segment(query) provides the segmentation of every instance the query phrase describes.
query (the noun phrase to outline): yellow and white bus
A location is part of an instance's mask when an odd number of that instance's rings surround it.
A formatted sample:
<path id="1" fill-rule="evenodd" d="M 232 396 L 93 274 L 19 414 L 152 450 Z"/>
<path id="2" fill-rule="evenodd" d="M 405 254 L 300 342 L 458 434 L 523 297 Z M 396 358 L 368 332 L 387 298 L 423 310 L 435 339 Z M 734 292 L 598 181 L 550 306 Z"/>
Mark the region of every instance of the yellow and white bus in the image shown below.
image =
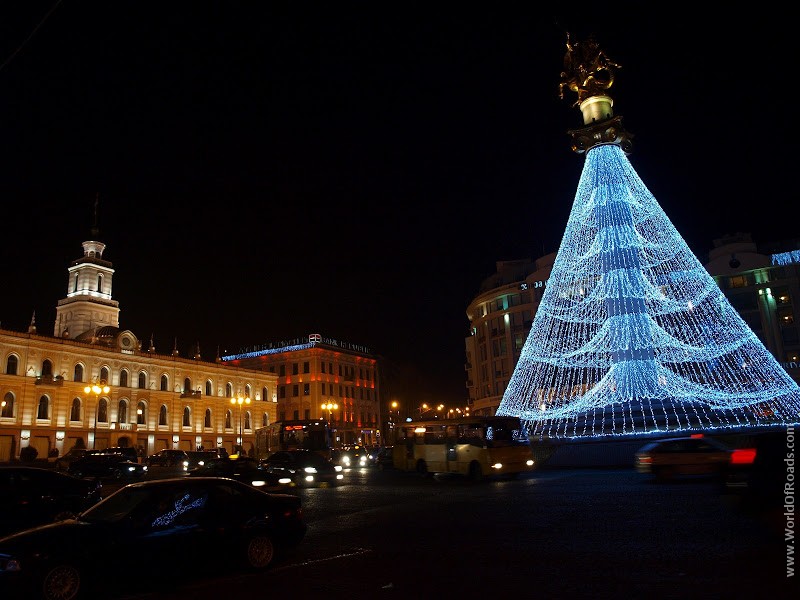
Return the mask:
<path id="1" fill-rule="evenodd" d="M 393 450 L 393 464 L 395 469 L 416 472 L 424 475 L 438 473 L 455 473 L 468 476 L 474 480 L 495 476 L 507 476 L 512 478 L 535 469 L 533 452 L 526 431 L 522 426 L 519 418 L 506 416 L 471 416 L 467 418 L 403 422 L 396 428 Z"/>

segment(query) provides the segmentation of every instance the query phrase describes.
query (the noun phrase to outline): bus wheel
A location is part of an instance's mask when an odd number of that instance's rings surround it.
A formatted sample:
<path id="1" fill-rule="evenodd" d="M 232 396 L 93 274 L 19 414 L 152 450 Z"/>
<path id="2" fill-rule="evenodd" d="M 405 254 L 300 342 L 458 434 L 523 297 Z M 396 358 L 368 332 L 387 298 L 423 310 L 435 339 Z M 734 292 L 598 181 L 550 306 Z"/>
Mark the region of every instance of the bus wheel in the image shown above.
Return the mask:
<path id="1" fill-rule="evenodd" d="M 469 472 L 469 476 L 472 481 L 478 482 L 483 479 L 483 475 L 481 467 L 479 463 L 474 462 L 470 464 Z"/>
<path id="2" fill-rule="evenodd" d="M 427 466 L 424 460 L 419 460 L 416 465 L 416 471 L 419 475 L 426 476 L 428 475 L 428 471 Z"/>

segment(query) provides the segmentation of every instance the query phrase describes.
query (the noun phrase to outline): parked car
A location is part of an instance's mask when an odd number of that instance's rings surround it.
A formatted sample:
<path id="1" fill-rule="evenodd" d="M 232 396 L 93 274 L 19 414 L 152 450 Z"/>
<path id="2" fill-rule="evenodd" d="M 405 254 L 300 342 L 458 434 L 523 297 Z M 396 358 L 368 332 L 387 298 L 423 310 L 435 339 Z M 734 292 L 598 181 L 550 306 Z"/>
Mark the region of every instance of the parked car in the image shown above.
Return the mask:
<path id="1" fill-rule="evenodd" d="M 652 475 L 659 481 L 665 481 L 680 477 L 690 477 L 695 476 L 714 477 L 720 480 L 726 476 L 733 452 L 733 449 L 713 438 L 700 435 L 655 440 L 644 445 L 634 454 L 635 469 L 640 473 Z"/>
<path id="2" fill-rule="evenodd" d="M 392 469 L 394 465 L 393 460 L 393 446 L 386 446 L 379 449 L 374 460 L 374 465 L 380 470 Z"/>
<path id="3" fill-rule="evenodd" d="M 304 487 L 322 486 L 333 486 L 343 481 L 342 465 L 335 464 L 332 460 L 310 450 L 292 450 L 275 452 L 261 462 L 265 469 L 280 476 L 278 483 Z"/>
<path id="4" fill-rule="evenodd" d="M 74 461 L 86 455 L 91 450 L 84 448 L 72 448 L 62 456 L 58 458 L 54 461 L 54 466 L 57 471 L 63 472 L 67 472 L 70 464 Z"/>
<path id="5" fill-rule="evenodd" d="M 166 471 L 174 474 L 185 473 L 189 468 L 190 460 L 186 451 L 178 449 L 163 449 L 147 457 L 146 462 L 147 466 L 155 472 L 162 472 Z"/>
<path id="6" fill-rule="evenodd" d="M 117 589 L 158 582 L 159 576 L 170 582 L 179 577 L 196 577 L 210 571 L 217 575 L 242 569 L 263 570 L 270 566 L 275 558 L 301 543 L 307 530 L 299 495 L 271 494 L 230 479 L 198 477 L 177 477 L 135 483 L 125 486 L 73 519 L 26 530 L 0 539 L 0 589 L 4 590 L 3 597 L 42 597 L 49 600 L 83 597 L 103 597 L 102 588 L 113 583 Z M 145 578 L 120 576 L 120 553 L 110 547 L 124 550 L 125 556 L 142 557 L 150 564 L 170 567 L 148 569 Z M 12 595 L 6 596 L 6 589 L 13 590 Z"/>
<path id="7" fill-rule="evenodd" d="M 103 449 L 97 451 L 106 454 L 120 454 L 132 462 L 139 462 L 139 457 L 136 449 L 132 447 L 122 446 L 116 446 Z"/>
<path id="8" fill-rule="evenodd" d="M 44 467 L 16 466 L 0 466 L 0 535 L 41 524 L 72 517 L 101 500 L 102 482 L 83 480 Z"/>
<path id="9" fill-rule="evenodd" d="M 279 491 L 288 486 L 279 482 L 280 476 L 269 471 L 252 458 L 246 457 L 233 458 L 216 458 L 209 460 L 203 465 L 193 468 L 188 472 L 188 476 L 197 477 L 225 477 L 237 480 L 252 486 L 261 488 L 268 491 Z"/>
<path id="10" fill-rule="evenodd" d="M 120 453 L 98 451 L 88 453 L 81 458 L 74 461 L 68 466 L 68 473 L 78 478 L 87 477 L 107 478 L 117 480 L 133 480 L 142 478 L 148 472 L 148 467 L 137 462 L 132 462 Z"/>

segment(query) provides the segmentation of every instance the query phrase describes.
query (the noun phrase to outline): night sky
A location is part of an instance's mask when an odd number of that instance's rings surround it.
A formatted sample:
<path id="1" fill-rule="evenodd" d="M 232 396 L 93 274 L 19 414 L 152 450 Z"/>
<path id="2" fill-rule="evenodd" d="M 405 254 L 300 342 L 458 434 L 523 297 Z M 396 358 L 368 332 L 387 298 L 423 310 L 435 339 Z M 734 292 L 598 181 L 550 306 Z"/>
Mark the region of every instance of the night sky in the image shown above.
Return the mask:
<path id="1" fill-rule="evenodd" d="M 695 253 L 703 259 L 716 237 L 745 230 L 761 242 L 798 238 L 797 189 L 794 184 L 797 109 L 792 98 L 798 59 L 788 9 L 767 11 L 756 6 L 723 14 L 659 11 L 650 3 L 603 5 L 603 13 L 548 11 L 540 2 L 498 7 L 460 3 L 332 3 L 97 1 L 11 2 L 0 5 L 0 186 L 3 264 L 0 326 L 25 331 L 34 310 L 39 332 L 52 335 L 56 303 L 67 294 L 67 266 L 80 255 L 93 223 L 95 197 L 99 195 L 99 236 L 115 269 L 113 296 L 120 304 L 120 327 L 131 330 L 147 345 L 152 334 L 158 352 L 190 355 L 199 341 L 203 358 L 314 333 L 370 347 L 415 385 L 413 401 L 466 402 L 464 339 L 468 331 L 466 308 L 498 261 L 540 256 L 558 250 L 584 160 L 571 151 L 567 130 L 583 126 L 573 93 L 560 100 L 558 86 L 568 30 L 578 42 L 592 33 L 612 60 L 622 65 L 610 94 L 633 139 L 632 164 Z"/>

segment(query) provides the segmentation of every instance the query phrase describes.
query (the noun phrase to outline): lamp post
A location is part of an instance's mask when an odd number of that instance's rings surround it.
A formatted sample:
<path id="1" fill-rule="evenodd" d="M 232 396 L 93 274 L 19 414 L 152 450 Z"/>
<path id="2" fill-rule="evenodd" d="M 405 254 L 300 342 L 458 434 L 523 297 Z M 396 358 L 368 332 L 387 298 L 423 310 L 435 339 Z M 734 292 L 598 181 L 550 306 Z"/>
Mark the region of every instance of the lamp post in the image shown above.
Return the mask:
<path id="1" fill-rule="evenodd" d="M 239 394 L 239 395 L 231 399 L 231 404 L 239 406 L 239 433 L 238 444 L 239 448 L 237 453 L 241 455 L 243 448 L 243 435 L 242 412 L 242 404 L 250 404 L 251 400 L 249 397 L 244 397 Z"/>
<path id="2" fill-rule="evenodd" d="M 97 424 L 99 413 L 99 398 L 100 394 L 108 395 L 110 391 L 111 387 L 101 381 L 99 385 L 96 381 L 93 385 L 88 385 L 84 388 L 84 392 L 87 394 L 93 393 L 95 397 L 96 403 L 95 417 L 94 421 L 93 432 L 92 449 L 96 449 Z"/>
<path id="3" fill-rule="evenodd" d="M 323 410 L 327 410 L 329 418 L 328 417 L 329 427 L 332 420 L 332 411 L 338 409 L 338 404 L 328 402 L 330 403 L 324 403 L 320 406 Z M 333 430 L 331 429 L 330 433 L 333 434 Z M 333 439 L 335 440 L 335 436 Z"/>

